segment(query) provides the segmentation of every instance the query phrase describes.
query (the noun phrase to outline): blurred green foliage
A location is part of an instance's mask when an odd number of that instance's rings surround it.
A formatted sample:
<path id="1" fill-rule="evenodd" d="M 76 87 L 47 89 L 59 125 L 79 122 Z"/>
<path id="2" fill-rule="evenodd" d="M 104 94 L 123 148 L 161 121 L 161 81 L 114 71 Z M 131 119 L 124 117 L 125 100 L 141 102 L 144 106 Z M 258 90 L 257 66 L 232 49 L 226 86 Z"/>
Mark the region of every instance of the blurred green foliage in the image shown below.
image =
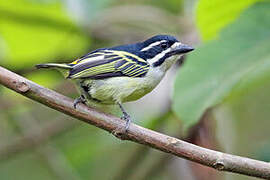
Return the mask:
<path id="1" fill-rule="evenodd" d="M 206 1 L 202 0 L 198 2 L 197 11 L 197 23 L 203 39 L 208 41 L 202 44 L 187 58 L 186 62 L 177 75 L 174 92 L 174 96 L 173 109 L 183 124 L 185 132 L 192 126 L 198 123 L 206 112 L 210 112 L 210 116 L 214 118 L 217 122 L 217 127 L 216 131 L 218 139 L 224 149 L 228 152 L 247 156 L 266 161 L 269 161 L 269 132 L 268 128 L 269 124 L 269 108 L 270 100 L 268 94 L 270 87 L 270 73 L 269 30 L 270 26 L 269 19 L 269 15 L 270 5 L 269 1 L 258 2 L 252 1 L 236 1 L 233 3 L 222 1 Z M 254 179 L 247 177 L 239 177 L 235 175 L 229 176 L 225 179 Z"/>
<path id="2" fill-rule="evenodd" d="M 223 0 L 200 0 L 196 1 L 184 0 L 140 0 L 136 1 L 114 0 L 0 0 L 0 64 L 42 85 L 60 92 L 71 97 L 78 95 L 73 84 L 65 80 L 60 73 L 53 71 L 36 71 L 33 67 L 36 63 L 53 62 L 69 62 L 85 53 L 97 48 L 138 41 L 156 34 L 172 34 L 177 36 L 187 44 L 197 44 L 199 35 L 203 41 L 187 58 L 177 74 L 172 101 L 174 114 L 170 109 L 169 95 L 171 91 L 162 89 L 139 102 L 126 105 L 136 123 L 175 136 L 183 136 L 183 129 L 187 132 L 188 128 L 198 123 L 207 110 L 211 108 L 210 115 L 216 122 L 217 137 L 222 151 L 269 161 L 269 108 L 270 100 L 267 95 L 270 88 L 269 54 L 270 2 L 257 3 L 258 0 L 237 0 L 232 2 Z M 0 86 L 0 179 L 112 179 L 118 177 L 125 179 L 153 179 L 158 180 L 195 178 L 192 167 L 179 159 L 151 149 L 132 143 L 119 141 L 104 131 L 77 121 L 34 102 Z M 223 179 L 253 179 L 248 177 L 229 174 Z M 173 78 L 169 76 L 163 83 L 167 87 Z M 196 34 L 195 24 L 201 35 Z M 166 99 L 161 99 L 165 93 Z"/>
<path id="3" fill-rule="evenodd" d="M 233 3 L 229 1 L 225 0 L 199 0 L 198 3 L 196 11 L 196 19 L 197 25 L 200 31 L 203 40 L 207 40 L 215 38 L 223 28 L 234 21 L 240 15 L 242 11 L 246 10 L 249 7 L 256 2 L 261 1 L 259 0 L 235 0 Z"/>
<path id="4" fill-rule="evenodd" d="M 45 1 L 13 0 L 9 0 L 7 1 L 1 0 L 0 7 L 0 37 L 5 44 L 2 50 L 4 55 L 1 59 L 1 64 L 13 69 L 18 69 L 38 63 L 42 59 L 45 61 L 53 61 L 57 58 L 64 58 L 75 56 L 79 53 L 82 53 L 86 51 L 89 45 L 89 38 L 72 22 L 67 14 L 64 10 L 63 4 L 59 1 L 48 1 L 46 4 Z"/>
<path id="5" fill-rule="evenodd" d="M 189 56 L 186 64 L 179 72 L 177 76 L 175 87 L 174 104 L 173 108 L 177 114 L 185 124 L 187 128 L 196 123 L 205 111 L 223 102 L 226 97 L 230 96 L 237 91 L 245 91 L 246 89 L 258 87 L 253 83 L 258 83 L 258 79 L 269 76 L 269 47 L 269 32 L 270 24 L 268 20 L 270 16 L 264 12 L 270 11 L 270 3 L 258 3 L 247 10 L 232 24 L 221 31 L 219 38 L 201 46 Z M 267 77 L 264 81 L 267 82 Z M 243 89 L 239 90 L 240 86 Z"/>
<path id="6" fill-rule="evenodd" d="M 177 15 L 182 12 L 182 1 L 162 1 L 132 2 L 132 4 L 122 1 L 105 0 L 101 1 L 97 0 L 92 1 L 84 0 L 77 1 L 61 0 L 0 0 L 0 65 L 12 70 L 42 85 L 56 90 L 73 98 L 78 95 L 72 83 L 64 80 L 60 73 L 53 71 L 38 71 L 33 69 L 35 64 L 47 62 L 68 62 L 96 48 L 104 47 L 136 40 L 137 41 L 156 33 L 178 34 Z M 136 149 L 139 145 L 119 141 L 106 132 L 77 121 L 73 121 L 67 116 L 35 103 L 7 89 L 0 86 L 0 117 L 1 121 L 0 128 L 0 179 L 111 179 L 126 170 L 122 167 L 129 162 L 130 157 L 137 153 Z M 178 122 L 167 117 L 158 115 L 149 110 L 149 113 L 140 113 L 140 119 L 145 119 L 144 125 L 151 128 L 174 129 Z M 162 153 L 149 150 L 146 154 L 148 158 L 143 158 L 144 166 L 137 162 L 139 170 L 147 173 Z M 168 171 L 160 172 L 158 179 L 167 179 Z M 133 169 L 128 170 L 129 176 L 134 175 Z M 162 122 L 173 122 L 163 126 Z M 139 10 L 146 10 L 138 14 Z M 144 173 L 140 173 L 141 178 Z"/>

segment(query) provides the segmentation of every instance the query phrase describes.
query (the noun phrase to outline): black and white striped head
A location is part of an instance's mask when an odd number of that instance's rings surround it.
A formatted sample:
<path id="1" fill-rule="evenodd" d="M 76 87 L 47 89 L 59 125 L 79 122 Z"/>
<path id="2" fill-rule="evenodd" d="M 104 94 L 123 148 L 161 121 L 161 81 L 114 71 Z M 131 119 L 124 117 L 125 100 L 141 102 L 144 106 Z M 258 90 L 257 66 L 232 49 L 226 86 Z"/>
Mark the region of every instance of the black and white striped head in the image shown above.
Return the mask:
<path id="1" fill-rule="evenodd" d="M 180 56 L 184 54 L 193 50 L 194 49 L 190 46 L 183 44 L 179 41 L 173 36 L 167 35 L 158 35 L 148 39 L 141 43 L 140 44 L 140 56 L 147 60 L 153 67 L 166 66 L 172 66 L 170 65 L 174 63 L 173 62 L 169 62 L 167 61 L 172 61 L 173 58 L 172 57 L 176 56 Z M 166 69 L 168 68 L 170 67 L 166 67 Z"/>

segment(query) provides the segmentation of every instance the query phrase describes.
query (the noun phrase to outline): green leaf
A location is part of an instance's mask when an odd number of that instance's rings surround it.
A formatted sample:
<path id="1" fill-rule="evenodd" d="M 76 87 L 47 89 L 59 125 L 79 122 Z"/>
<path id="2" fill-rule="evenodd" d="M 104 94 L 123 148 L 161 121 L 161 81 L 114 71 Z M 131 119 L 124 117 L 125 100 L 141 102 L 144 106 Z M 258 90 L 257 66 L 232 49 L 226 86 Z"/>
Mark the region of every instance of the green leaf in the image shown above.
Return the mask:
<path id="1" fill-rule="evenodd" d="M 1 39 L 0 52 L 4 51 L 4 57 L 1 57 L 1 65 L 4 65 L 13 69 L 25 68 L 27 66 L 32 66 L 37 63 L 49 61 L 55 61 L 60 58 L 69 58 L 85 52 L 89 44 L 89 40 L 74 24 L 70 19 L 62 6 L 61 1 L 47 1 L 46 3 L 42 1 L 14 0 L 9 0 L 0 2 L 0 37 Z"/>
<path id="2" fill-rule="evenodd" d="M 221 30 L 229 24 L 233 22 L 240 14 L 242 12 L 253 4 L 260 0 L 236 0 L 232 2 L 231 1 L 223 0 L 200 0 L 198 3 L 196 13 L 196 22 L 201 34 L 203 40 L 208 40 L 217 37 L 220 31 Z"/>
<path id="3" fill-rule="evenodd" d="M 257 76 L 269 76 L 270 72 L 270 42 L 270 20 L 269 22 L 270 14 L 270 3 L 264 3 L 256 4 L 243 13 L 236 22 L 230 25 L 221 32 L 219 39 L 210 42 L 197 48 L 188 58 L 186 63 L 177 75 L 174 94 L 174 100 L 173 109 L 183 122 L 186 128 L 196 123 L 206 110 L 213 107 L 218 104 L 223 102 L 225 98 L 230 96 L 241 86 L 247 86 L 255 88 Z M 240 90 L 245 91 L 245 89 Z"/>

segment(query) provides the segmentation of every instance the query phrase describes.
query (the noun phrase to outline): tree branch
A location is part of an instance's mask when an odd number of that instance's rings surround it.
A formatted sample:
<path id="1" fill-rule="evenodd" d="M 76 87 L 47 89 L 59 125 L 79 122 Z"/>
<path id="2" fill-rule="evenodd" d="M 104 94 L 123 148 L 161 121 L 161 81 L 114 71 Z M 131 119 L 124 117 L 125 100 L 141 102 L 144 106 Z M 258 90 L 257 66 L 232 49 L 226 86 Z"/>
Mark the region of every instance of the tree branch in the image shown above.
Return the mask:
<path id="1" fill-rule="evenodd" d="M 64 113 L 90 124 L 103 129 L 113 134 L 118 138 L 135 142 L 146 145 L 164 152 L 173 154 L 179 157 L 187 159 L 218 170 L 232 172 L 260 178 L 270 179 L 270 164 L 266 162 L 251 159 L 219 152 L 197 146 L 175 138 L 144 128 L 134 124 L 131 124 L 129 130 L 125 134 L 121 129 L 125 127 L 125 122 L 119 118 L 98 111 L 94 109 L 81 104 L 77 105 L 77 109 L 73 109 L 73 100 L 56 92 L 43 87 L 1 67 L 0 68 L 0 83 L 12 90 L 13 90 L 31 99 Z"/>

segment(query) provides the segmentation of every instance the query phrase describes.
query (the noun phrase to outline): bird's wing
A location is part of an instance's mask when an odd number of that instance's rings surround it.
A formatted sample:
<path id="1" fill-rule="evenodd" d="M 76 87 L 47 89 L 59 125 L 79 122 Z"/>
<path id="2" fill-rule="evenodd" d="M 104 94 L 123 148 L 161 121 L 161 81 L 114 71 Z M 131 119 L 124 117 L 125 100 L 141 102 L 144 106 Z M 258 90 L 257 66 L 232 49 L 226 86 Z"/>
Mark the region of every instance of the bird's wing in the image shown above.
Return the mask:
<path id="1" fill-rule="evenodd" d="M 102 79 L 112 77 L 122 76 L 137 77 L 141 77 L 145 76 L 148 71 L 150 67 L 149 63 L 145 60 L 133 54 L 123 51 L 109 50 L 103 49 L 86 55 L 70 64 L 73 68 L 70 70 L 68 78 L 74 79 L 81 78 Z"/>

